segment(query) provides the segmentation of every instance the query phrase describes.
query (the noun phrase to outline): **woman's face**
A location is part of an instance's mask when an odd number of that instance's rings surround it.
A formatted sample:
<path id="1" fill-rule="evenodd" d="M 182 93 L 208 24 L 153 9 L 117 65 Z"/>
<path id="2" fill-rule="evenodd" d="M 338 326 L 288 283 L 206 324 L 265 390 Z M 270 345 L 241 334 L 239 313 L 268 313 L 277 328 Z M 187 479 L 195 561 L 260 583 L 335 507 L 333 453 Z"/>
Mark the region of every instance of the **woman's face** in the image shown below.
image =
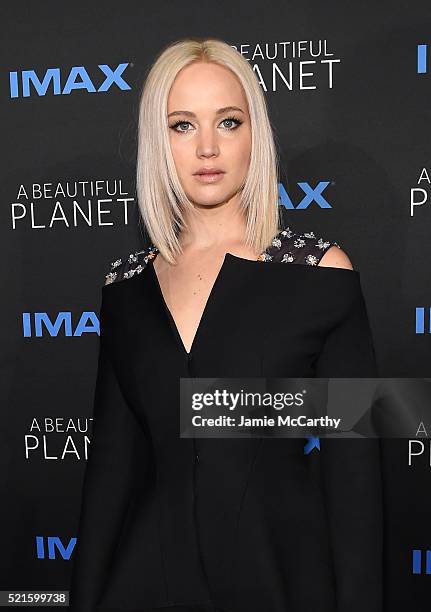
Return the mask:
<path id="1" fill-rule="evenodd" d="M 187 66 L 178 73 L 169 93 L 167 110 L 170 142 L 173 157 L 178 175 L 183 188 L 189 200 L 198 206 L 216 205 L 230 200 L 239 190 L 246 178 L 249 166 L 251 149 L 251 128 L 246 98 L 239 82 L 231 71 L 217 64 L 200 62 Z M 220 170 L 222 173 L 204 176 L 196 174 L 204 168 Z"/>

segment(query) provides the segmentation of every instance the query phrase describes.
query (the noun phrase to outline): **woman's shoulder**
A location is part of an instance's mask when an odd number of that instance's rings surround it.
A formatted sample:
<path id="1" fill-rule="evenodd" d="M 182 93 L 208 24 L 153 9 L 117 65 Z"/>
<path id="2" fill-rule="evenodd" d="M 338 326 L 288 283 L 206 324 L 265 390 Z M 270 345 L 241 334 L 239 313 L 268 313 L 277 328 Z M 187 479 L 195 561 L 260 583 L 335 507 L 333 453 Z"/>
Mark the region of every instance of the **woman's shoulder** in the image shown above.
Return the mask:
<path id="1" fill-rule="evenodd" d="M 133 252 L 126 256 L 120 257 L 111 263 L 109 271 L 105 276 L 105 285 L 131 278 L 136 275 L 141 273 L 143 269 L 147 266 L 148 261 L 154 257 L 158 249 L 153 244 L 141 250 Z"/>
<path id="2" fill-rule="evenodd" d="M 336 241 L 328 239 L 310 230 L 302 233 L 294 231 L 291 226 L 285 226 L 273 239 L 271 244 L 257 259 L 261 261 L 271 262 L 291 263 L 318 266 L 324 255 L 333 247 L 337 247 L 342 267 L 346 267 L 347 256 Z M 143 249 L 118 258 L 110 264 L 110 268 L 105 277 L 105 285 L 131 278 L 143 271 L 147 265 L 148 261 L 154 257 L 158 251 L 157 247 L 152 244 Z M 337 266 L 329 261 L 329 265 Z"/>
<path id="3" fill-rule="evenodd" d="M 293 230 L 291 226 L 285 226 L 274 238 L 270 246 L 259 256 L 259 260 L 269 262 L 291 263 L 317 266 L 327 251 L 332 247 L 336 247 L 342 252 L 340 245 L 335 241 L 318 234 L 312 230 L 300 233 Z"/>

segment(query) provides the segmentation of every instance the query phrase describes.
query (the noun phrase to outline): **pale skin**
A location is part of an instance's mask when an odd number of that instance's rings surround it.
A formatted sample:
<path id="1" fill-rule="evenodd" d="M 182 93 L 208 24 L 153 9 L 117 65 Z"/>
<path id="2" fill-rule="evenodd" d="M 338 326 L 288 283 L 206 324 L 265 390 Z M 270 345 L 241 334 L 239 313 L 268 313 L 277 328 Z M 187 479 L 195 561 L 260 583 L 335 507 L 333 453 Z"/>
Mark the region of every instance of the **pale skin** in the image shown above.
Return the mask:
<path id="1" fill-rule="evenodd" d="M 251 127 L 245 95 L 239 82 L 229 70 L 216 64 L 200 62 L 188 66 L 179 72 L 170 91 L 167 110 L 170 144 L 177 172 L 183 188 L 193 205 L 202 211 L 200 219 L 187 218 L 189 228 L 181 233 L 179 239 L 183 249 L 175 265 L 171 265 L 158 254 L 154 261 L 154 267 L 166 304 L 174 319 L 185 349 L 189 352 L 205 306 L 224 259 L 226 252 L 245 259 L 256 260 L 259 254 L 254 252 L 244 244 L 245 222 L 239 210 L 239 190 L 247 175 L 251 149 Z M 353 269 L 350 259 L 342 249 L 332 246 L 319 261 L 320 266 Z M 201 183 L 193 174 L 203 166 L 219 168 L 225 172 L 220 180 L 214 183 Z"/>

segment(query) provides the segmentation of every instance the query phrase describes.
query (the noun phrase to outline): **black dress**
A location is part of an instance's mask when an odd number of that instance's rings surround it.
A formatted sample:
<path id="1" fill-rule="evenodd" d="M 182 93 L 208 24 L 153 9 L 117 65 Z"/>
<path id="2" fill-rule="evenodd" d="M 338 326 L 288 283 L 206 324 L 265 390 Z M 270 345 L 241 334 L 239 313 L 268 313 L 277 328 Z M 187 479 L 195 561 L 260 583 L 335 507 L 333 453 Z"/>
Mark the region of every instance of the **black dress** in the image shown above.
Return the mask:
<path id="1" fill-rule="evenodd" d="M 77 612 L 93 610 L 263 612 L 376 612 L 382 610 L 382 494 L 378 440 L 366 439 L 321 439 L 320 448 L 306 453 L 303 439 L 179 438 L 179 377 L 377 377 L 373 344 L 358 271 L 316 265 L 332 243 L 310 233 L 296 234 L 287 226 L 256 262 L 227 253 L 203 313 L 190 353 L 186 351 L 164 299 L 152 264 L 158 250 L 153 246 L 113 263 L 102 291 L 100 348 L 91 446 L 83 485 L 81 510 L 70 593 L 70 607 Z"/>

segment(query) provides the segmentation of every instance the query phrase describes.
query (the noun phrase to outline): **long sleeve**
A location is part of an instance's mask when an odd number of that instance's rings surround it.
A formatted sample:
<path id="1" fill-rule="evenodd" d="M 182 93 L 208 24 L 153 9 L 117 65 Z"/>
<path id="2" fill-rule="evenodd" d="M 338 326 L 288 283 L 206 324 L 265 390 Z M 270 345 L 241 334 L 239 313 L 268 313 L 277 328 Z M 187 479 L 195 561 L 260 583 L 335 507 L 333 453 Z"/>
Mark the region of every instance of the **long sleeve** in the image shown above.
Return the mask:
<path id="1" fill-rule="evenodd" d="M 105 332 L 109 324 L 106 306 L 106 293 L 102 292 L 102 304 L 100 314 L 100 326 L 101 330 L 93 413 L 93 430 L 87 463 L 84 475 L 77 539 L 73 555 L 72 577 L 69 595 L 69 607 L 76 612 L 93 611 L 101 594 L 119 539 L 120 531 L 131 497 L 137 465 L 137 455 L 140 445 L 146 444 L 142 428 L 127 403 L 119 383 L 110 354 Z"/>
<path id="2" fill-rule="evenodd" d="M 320 442 L 320 475 L 328 517 L 331 543 L 334 557 L 337 600 L 337 612 L 381 612 L 383 607 L 383 492 L 381 471 L 380 440 L 360 438 L 323 438 Z M 316 366 L 316 376 L 337 378 L 378 377 L 373 341 L 366 308 L 357 272 L 349 280 L 346 276 L 346 291 L 339 294 L 336 299 L 341 308 L 337 316 L 338 320 L 327 336 L 324 347 Z"/>

